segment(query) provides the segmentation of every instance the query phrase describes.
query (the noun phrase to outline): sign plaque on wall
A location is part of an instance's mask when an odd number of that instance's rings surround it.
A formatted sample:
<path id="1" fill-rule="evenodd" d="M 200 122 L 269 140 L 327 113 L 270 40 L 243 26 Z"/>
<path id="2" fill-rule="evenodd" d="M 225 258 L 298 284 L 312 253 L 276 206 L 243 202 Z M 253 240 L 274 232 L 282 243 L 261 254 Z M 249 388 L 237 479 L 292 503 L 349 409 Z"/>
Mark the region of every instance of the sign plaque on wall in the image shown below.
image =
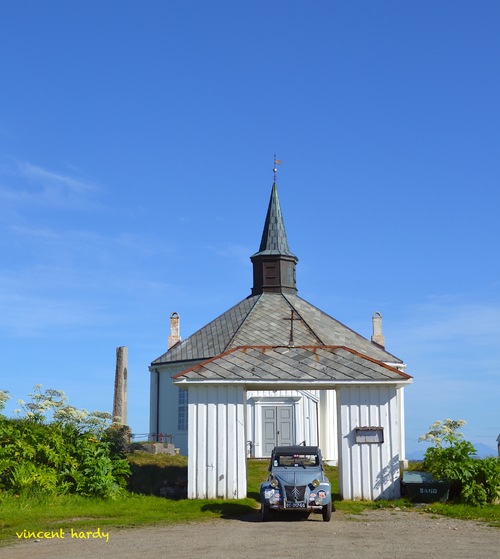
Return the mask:
<path id="1" fill-rule="evenodd" d="M 356 443 L 361 444 L 366 444 L 383 443 L 384 441 L 383 427 L 359 427 L 355 429 L 355 435 Z"/>

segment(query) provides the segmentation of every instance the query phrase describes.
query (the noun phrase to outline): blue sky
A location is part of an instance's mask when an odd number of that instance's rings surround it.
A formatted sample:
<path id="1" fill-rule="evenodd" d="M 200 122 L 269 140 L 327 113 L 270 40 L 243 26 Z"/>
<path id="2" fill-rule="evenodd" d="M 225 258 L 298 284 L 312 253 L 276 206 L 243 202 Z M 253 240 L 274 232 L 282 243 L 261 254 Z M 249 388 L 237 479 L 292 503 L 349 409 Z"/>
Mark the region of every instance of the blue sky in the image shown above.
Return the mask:
<path id="1" fill-rule="evenodd" d="M 73 406 L 111 411 L 116 346 L 129 347 L 129 422 L 135 434 L 148 432 L 149 363 L 166 350 L 170 313 L 179 312 L 183 339 L 251 293 L 251 255 L 258 249 L 273 177 L 273 153 L 281 159 L 278 186 L 291 250 L 299 257 L 297 276 L 299 295 L 368 338 L 373 311 L 382 312 L 387 349 L 405 361 L 415 383 L 405 392 L 408 452 L 422 448 L 416 441 L 437 418 L 467 419 L 466 437 L 494 448 L 500 429 L 500 265 L 498 256 L 500 191 L 500 3 L 496 1 L 255 1 L 36 1 L 0 2 L 0 253 L 0 385 L 14 396 L 8 411 L 37 384 L 66 391 Z"/>

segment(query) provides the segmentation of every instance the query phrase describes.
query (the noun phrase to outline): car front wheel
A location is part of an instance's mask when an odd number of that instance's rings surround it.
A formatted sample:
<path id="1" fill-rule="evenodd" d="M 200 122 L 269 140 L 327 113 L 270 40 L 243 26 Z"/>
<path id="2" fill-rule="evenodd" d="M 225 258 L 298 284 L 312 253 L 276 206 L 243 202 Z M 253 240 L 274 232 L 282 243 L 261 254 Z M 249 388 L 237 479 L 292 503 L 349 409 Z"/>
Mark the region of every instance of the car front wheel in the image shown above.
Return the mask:
<path id="1" fill-rule="evenodd" d="M 268 506 L 263 503 L 261 505 L 261 520 L 264 522 L 266 522 L 270 520 L 270 510 L 269 506 Z"/>
<path id="2" fill-rule="evenodd" d="M 322 511 L 323 522 L 328 522 L 331 520 L 332 510 L 332 503 L 331 500 L 328 504 L 323 506 Z"/>

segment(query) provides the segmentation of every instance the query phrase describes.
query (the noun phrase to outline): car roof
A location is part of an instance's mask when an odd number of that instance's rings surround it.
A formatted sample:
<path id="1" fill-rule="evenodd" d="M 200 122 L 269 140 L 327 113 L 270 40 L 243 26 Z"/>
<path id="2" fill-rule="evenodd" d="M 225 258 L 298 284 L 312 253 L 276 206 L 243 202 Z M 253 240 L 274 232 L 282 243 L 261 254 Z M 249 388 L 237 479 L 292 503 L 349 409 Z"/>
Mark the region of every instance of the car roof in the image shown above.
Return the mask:
<path id="1" fill-rule="evenodd" d="M 320 454 L 320 449 L 316 446 L 279 446 L 274 448 L 273 453 L 275 455 L 284 455 L 305 454 Z"/>

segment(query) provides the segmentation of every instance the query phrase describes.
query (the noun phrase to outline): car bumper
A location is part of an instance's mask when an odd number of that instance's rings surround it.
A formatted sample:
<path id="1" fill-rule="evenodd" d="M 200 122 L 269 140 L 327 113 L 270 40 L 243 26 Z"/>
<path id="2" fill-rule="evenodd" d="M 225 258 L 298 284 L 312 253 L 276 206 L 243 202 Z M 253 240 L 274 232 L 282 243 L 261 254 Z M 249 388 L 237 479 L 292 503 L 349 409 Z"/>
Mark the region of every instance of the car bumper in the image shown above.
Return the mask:
<path id="1" fill-rule="evenodd" d="M 295 512 L 314 511 L 321 511 L 323 507 L 323 504 L 319 505 L 312 503 L 302 503 L 296 504 L 299 506 L 288 505 L 288 506 L 281 503 L 268 503 L 269 509 L 277 511 L 291 511 Z"/>

